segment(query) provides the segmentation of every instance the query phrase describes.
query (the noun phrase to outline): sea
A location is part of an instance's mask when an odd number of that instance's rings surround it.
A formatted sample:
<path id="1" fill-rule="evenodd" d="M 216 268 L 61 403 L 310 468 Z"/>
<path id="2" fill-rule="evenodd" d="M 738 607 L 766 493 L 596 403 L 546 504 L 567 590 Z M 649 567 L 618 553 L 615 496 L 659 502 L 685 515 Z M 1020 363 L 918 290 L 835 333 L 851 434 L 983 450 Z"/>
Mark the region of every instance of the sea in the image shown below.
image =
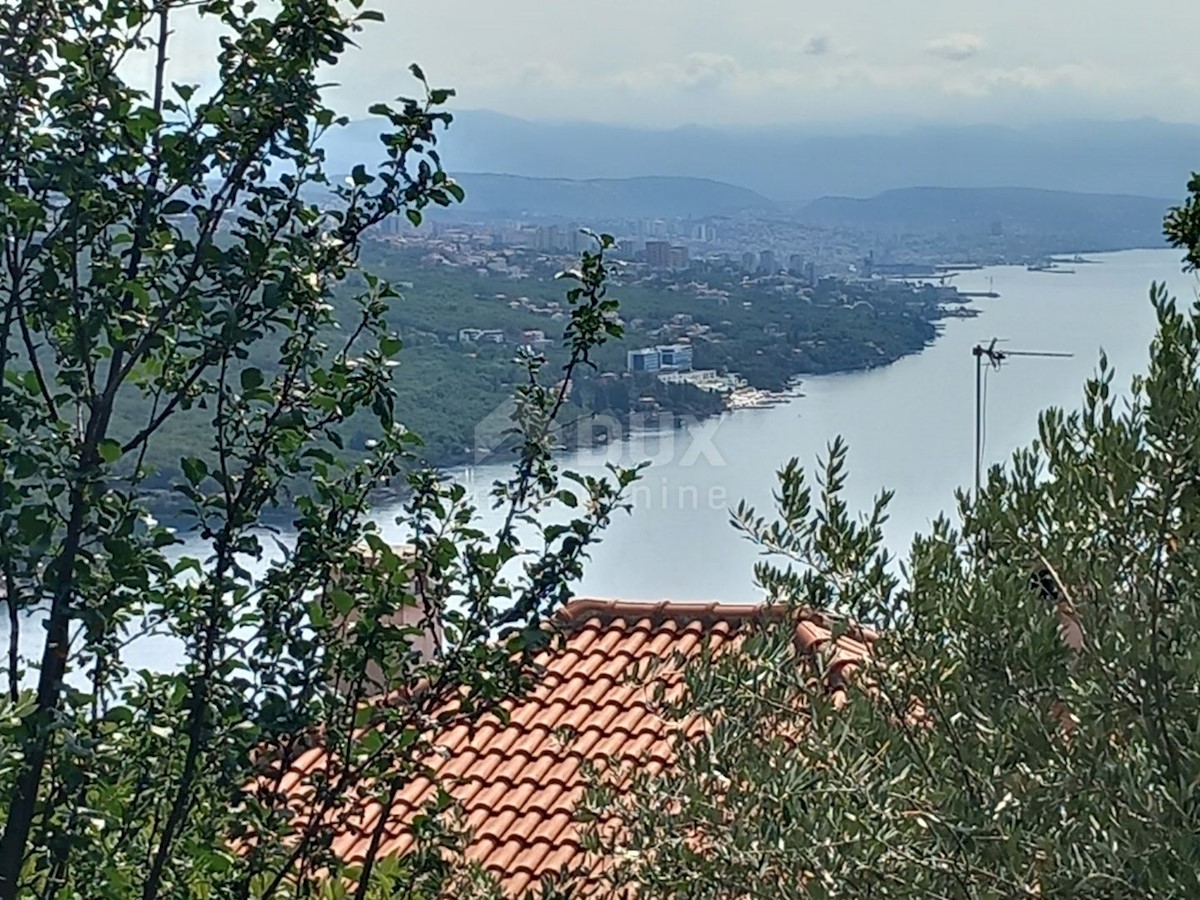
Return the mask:
<path id="1" fill-rule="evenodd" d="M 752 601 L 762 598 L 752 573 L 761 553 L 731 526 L 730 511 L 743 500 L 769 515 L 779 469 L 794 457 L 811 473 L 827 455 L 830 443 L 839 436 L 849 445 L 846 497 L 852 510 L 867 510 L 880 490 L 894 491 L 885 537 L 892 553 L 903 557 L 913 538 L 942 513 L 954 515 L 956 489 L 969 488 L 975 475 L 976 361 L 971 348 L 996 341 L 997 350 L 1050 353 L 1054 356 L 1011 355 L 998 369 L 987 368 L 983 382 L 983 458 L 985 466 L 1002 464 L 1036 437 L 1039 412 L 1049 407 L 1077 408 L 1086 382 L 1104 352 L 1120 386 L 1145 370 L 1156 321 L 1149 297 L 1152 282 L 1165 282 L 1182 305 L 1194 304 L 1200 281 L 1182 272 L 1177 251 L 1138 250 L 1087 256 L 1088 263 L 1065 263 L 1063 273 L 1029 271 L 1023 266 L 990 267 L 959 273 L 953 282 L 963 291 L 998 293 L 971 301 L 978 317 L 945 319 L 937 339 L 919 353 L 871 370 L 803 379 L 798 395 L 774 407 L 742 410 L 664 430 L 615 435 L 605 444 L 562 455 L 561 468 L 600 475 L 607 464 L 650 463 L 630 493 L 631 511 L 619 514 L 593 549 L 576 595 L 596 598 Z M 487 462 L 448 474 L 465 483 L 480 504 L 483 527 L 498 527 L 502 514 L 489 508 L 489 486 L 512 472 L 505 464 Z M 127 652 L 130 664 L 158 668 L 177 666 L 181 648 L 167 637 L 141 640 Z M 399 505 L 382 504 L 374 514 L 388 538 L 403 541 Z M 36 611 L 22 624 L 21 650 L 31 654 L 42 636 Z M 195 539 L 184 539 L 178 553 L 203 556 L 205 548 Z"/>

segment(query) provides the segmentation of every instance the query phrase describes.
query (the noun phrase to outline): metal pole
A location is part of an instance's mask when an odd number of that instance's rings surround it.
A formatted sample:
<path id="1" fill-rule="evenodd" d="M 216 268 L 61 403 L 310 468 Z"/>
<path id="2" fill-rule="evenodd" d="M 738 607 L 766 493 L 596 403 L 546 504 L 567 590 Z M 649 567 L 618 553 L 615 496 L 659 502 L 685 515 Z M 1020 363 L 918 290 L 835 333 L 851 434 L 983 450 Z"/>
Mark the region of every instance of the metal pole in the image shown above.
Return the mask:
<path id="1" fill-rule="evenodd" d="M 985 356 L 988 364 L 998 366 L 1007 359 L 1012 356 L 1051 358 L 1069 358 L 1074 355 L 1070 353 L 1057 352 L 997 350 L 995 346 L 998 340 L 994 339 L 989 346 L 976 345 L 972 350 L 976 363 L 975 420 L 975 495 L 977 499 L 981 491 L 982 483 L 982 432 L 984 412 L 982 398 L 982 378 Z"/>
<path id="2" fill-rule="evenodd" d="M 984 352 L 983 348 L 978 345 L 972 349 L 976 362 L 975 397 L 975 498 L 978 499 L 981 489 L 982 423 L 982 364 Z"/>

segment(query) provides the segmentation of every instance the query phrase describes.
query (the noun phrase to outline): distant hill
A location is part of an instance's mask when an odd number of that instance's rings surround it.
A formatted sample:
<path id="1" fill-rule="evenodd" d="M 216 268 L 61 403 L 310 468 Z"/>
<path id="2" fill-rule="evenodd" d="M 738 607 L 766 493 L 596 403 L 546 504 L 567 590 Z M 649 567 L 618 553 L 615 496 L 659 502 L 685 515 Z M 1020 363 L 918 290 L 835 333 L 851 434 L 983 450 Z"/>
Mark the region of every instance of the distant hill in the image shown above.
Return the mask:
<path id="1" fill-rule="evenodd" d="M 990 188 L 976 189 L 921 187 L 886 191 L 868 199 L 826 196 L 798 209 L 796 217 L 812 225 L 850 227 L 881 234 L 919 234 L 956 236 L 989 235 L 997 225 L 1005 236 L 1036 235 L 1053 243 L 1058 238 L 1060 247 L 1089 250 L 1163 246 L 1162 221 L 1170 200 L 1128 195 L 1083 193 L 1020 188 Z"/>
<path id="2" fill-rule="evenodd" d="M 743 185 L 773 200 L 808 201 L 829 194 L 863 197 L 916 184 L 946 187 L 985 187 L 1003 185 L 1071 191 L 1174 197 L 1181 195 L 1189 173 L 1200 166 L 1200 126 L 1144 120 L 1116 122 L 1064 122 L 1020 128 L 985 126 L 921 126 L 891 130 L 869 123 L 839 130 L 791 127 L 731 129 L 693 126 L 664 131 L 592 123 L 529 121 L 485 111 L 461 111 L 439 145 L 447 167 L 454 172 L 502 172 L 517 175 L 569 179 L 622 178 L 667 173 Z M 381 157 L 377 124 L 358 120 L 326 141 L 331 160 L 348 165 Z"/>
<path id="3" fill-rule="evenodd" d="M 699 217 L 725 214 L 748 209 L 770 209 L 774 205 L 764 197 L 748 189 L 708 179 L 664 176 L 653 176 L 622 179 L 592 179 L 536 178 L 497 174 L 455 173 L 455 177 L 465 189 L 467 196 L 461 208 L 462 215 L 533 215 L 593 221 L 606 218 Z"/>

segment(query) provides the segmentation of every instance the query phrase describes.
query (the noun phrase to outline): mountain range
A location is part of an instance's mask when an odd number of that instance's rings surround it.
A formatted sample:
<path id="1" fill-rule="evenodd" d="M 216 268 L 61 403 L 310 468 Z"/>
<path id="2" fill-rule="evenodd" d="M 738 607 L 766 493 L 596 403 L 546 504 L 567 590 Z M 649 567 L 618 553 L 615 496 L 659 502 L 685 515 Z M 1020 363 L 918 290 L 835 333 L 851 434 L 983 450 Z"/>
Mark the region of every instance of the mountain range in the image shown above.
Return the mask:
<path id="1" fill-rule="evenodd" d="M 773 201 L 803 203 L 829 194 L 862 198 L 910 186 L 989 188 L 1002 185 L 1064 191 L 1166 197 L 1180 197 L 1190 172 L 1200 167 L 1200 126 L 1141 120 L 1106 122 L 1060 122 L 1026 127 L 930 125 L 899 129 L 872 128 L 869 124 L 839 131 L 794 127 L 732 129 L 707 125 L 660 130 L 591 123 L 524 120 L 486 111 L 460 112 L 438 146 L 450 172 L 488 172 L 557 179 L 614 179 L 666 175 L 715 180 L 747 188 Z M 327 138 L 326 149 L 333 167 L 380 158 L 379 124 L 359 119 Z"/>
<path id="2" fill-rule="evenodd" d="M 648 176 L 620 179 L 598 179 L 534 178 L 504 174 L 465 173 L 454 176 L 466 191 L 466 199 L 460 209 L 462 216 L 513 217 L 560 217 L 577 221 L 594 221 L 626 218 L 697 217 L 720 215 L 747 210 L 769 210 L 775 206 L 770 200 L 749 189 L 709 179 L 668 176 Z"/>
<path id="3" fill-rule="evenodd" d="M 797 220 L 813 225 L 854 228 L 879 234 L 972 235 L 1034 236 L 1057 246 L 1098 250 L 1163 246 L 1162 221 L 1171 201 L 1142 196 L 1082 193 L 1023 188 L 922 188 L 895 189 L 867 199 L 825 196 L 794 211 Z"/>
<path id="4" fill-rule="evenodd" d="M 953 238 L 1035 238 L 1050 245 L 1095 250 L 1162 246 L 1162 220 L 1171 200 L 1143 196 L 1068 192 L 1026 188 L 953 188 L 921 187 L 889 190 L 869 198 L 826 196 L 805 204 L 776 204 L 748 189 L 712 180 L 681 177 L 654 177 L 579 180 L 465 173 L 457 178 L 467 192 L 464 204 L 447 212 L 468 220 L 503 218 L 554 219 L 593 224 L 636 218 L 703 218 L 750 211 L 813 226 L 851 229 L 880 236 L 907 235 Z"/>

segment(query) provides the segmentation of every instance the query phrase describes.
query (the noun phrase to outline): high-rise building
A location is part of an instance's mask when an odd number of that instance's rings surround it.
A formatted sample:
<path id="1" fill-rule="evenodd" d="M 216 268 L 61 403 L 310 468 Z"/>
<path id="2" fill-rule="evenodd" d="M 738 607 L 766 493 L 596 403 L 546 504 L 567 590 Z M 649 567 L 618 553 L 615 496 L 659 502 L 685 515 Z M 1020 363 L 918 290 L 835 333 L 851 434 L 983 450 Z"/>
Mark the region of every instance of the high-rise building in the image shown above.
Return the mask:
<path id="1" fill-rule="evenodd" d="M 645 256 L 647 264 L 652 268 L 668 268 L 671 264 L 671 245 L 668 241 L 648 240 L 646 243 Z"/>
<path id="2" fill-rule="evenodd" d="M 692 369 L 693 363 L 693 349 L 690 344 L 682 343 L 659 345 L 656 349 L 659 355 L 660 367 L 664 369 L 672 369 L 678 371 L 687 371 Z"/>
<path id="3" fill-rule="evenodd" d="M 788 257 L 788 273 L 799 277 L 803 272 L 804 263 L 803 258 L 800 254 L 793 253 Z"/>
<path id="4" fill-rule="evenodd" d="M 757 270 L 758 266 L 758 255 L 752 251 L 747 251 L 742 254 L 742 271 L 751 273 Z"/>
<path id="5" fill-rule="evenodd" d="M 658 348 L 645 348 L 641 349 L 628 351 L 627 356 L 627 369 L 632 372 L 657 372 L 661 366 L 660 354 Z"/>
<path id="6" fill-rule="evenodd" d="M 401 233 L 402 229 L 407 225 L 407 221 L 403 216 L 397 215 L 391 215 L 381 220 L 377 228 L 379 233 L 386 235 L 395 235 Z"/>
<path id="7" fill-rule="evenodd" d="M 593 249 L 595 245 L 593 239 L 585 233 L 579 228 L 572 228 L 570 236 L 570 248 L 572 252 L 577 253 Z"/>
<path id="8" fill-rule="evenodd" d="M 760 252 L 759 257 L 759 269 L 762 273 L 770 275 L 778 274 L 778 266 L 774 252 L 768 249 Z"/>
<path id="9" fill-rule="evenodd" d="M 553 252 L 571 250 L 572 244 L 566 229 L 558 225 L 538 227 L 536 234 L 536 249 L 543 252 Z"/>
<path id="10" fill-rule="evenodd" d="M 668 264 L 670 268 L 682 270 L 688 268 L 689 262 L 689 255 L 687 246 L 673 246 L 669 248 L 668 257 Z"/>

